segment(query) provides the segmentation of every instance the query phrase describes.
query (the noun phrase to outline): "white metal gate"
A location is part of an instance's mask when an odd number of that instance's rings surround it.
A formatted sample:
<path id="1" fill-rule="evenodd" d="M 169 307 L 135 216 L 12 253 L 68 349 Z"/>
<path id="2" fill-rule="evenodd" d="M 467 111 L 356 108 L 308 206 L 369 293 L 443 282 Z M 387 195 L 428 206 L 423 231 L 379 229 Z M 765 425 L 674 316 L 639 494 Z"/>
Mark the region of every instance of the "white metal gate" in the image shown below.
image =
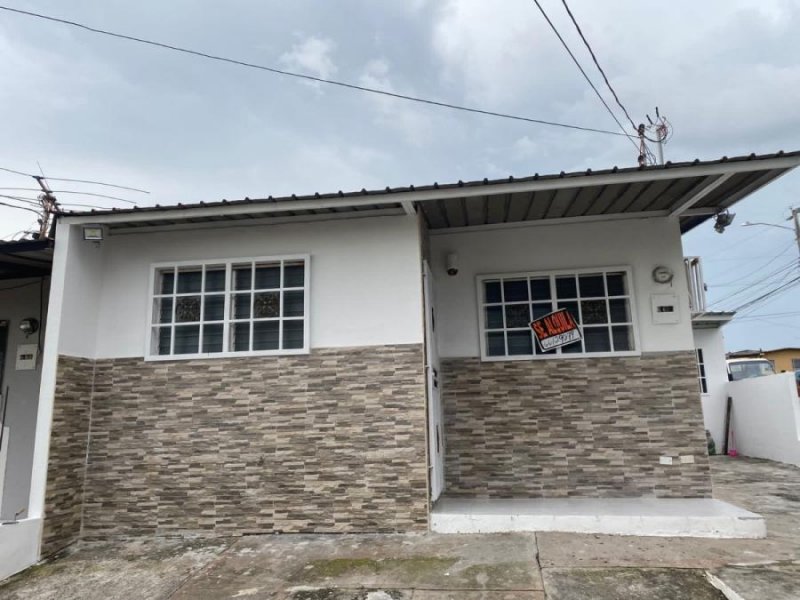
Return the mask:
<path id="1" fill-rule="evenodd" d="M 436 324 L 435 303 L 433 293 L 433 277 L 426 260 L 423 265 L 424 271 L 425 336 L 426 348 L 426 370 L 428 397 L 429 452 L 429 472 L 431 495 L 431 501 L 435 501 L 440 495 L 444 488 L 444 462 L 445 442 L 443 425 L 444 415 L 440 394 L 439 371 L 440 367 L 436 341 Z"/>

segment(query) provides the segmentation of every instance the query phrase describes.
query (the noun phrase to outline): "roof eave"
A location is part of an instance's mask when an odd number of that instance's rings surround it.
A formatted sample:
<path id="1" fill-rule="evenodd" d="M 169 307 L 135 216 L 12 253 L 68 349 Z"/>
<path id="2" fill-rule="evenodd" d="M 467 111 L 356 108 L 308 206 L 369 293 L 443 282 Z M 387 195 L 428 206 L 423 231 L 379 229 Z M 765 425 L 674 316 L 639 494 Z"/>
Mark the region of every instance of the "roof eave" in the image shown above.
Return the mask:
<path id="1" fill-rule="evenodd" d="M 454 185 L 393 192 L 392 191 L 303 198 L 289 201 L 247 200 L 213 203 L 197 206 L 122 209 L 108 212 L 61 213 L 58 219 L 68 224 L 135 222 L 153 220 L 153 213 L 158 213 L 160 219 L 174 219 L 181 220 L 241 214 L 255 215 L 278 212 L 375 205 L 403 205 L 408 203 L 516 193 L 580 188 L 586 185 L 594 186 L 652 181 L 686 177 L 697 177 L 761 171 L 787 172 L 800 164 L 800 154 L 760 159 L 670 166 L 628 171 L 596 173 L 559 177 L 534 178 L 520 181 L 489 182 L 484 185 Z"/>

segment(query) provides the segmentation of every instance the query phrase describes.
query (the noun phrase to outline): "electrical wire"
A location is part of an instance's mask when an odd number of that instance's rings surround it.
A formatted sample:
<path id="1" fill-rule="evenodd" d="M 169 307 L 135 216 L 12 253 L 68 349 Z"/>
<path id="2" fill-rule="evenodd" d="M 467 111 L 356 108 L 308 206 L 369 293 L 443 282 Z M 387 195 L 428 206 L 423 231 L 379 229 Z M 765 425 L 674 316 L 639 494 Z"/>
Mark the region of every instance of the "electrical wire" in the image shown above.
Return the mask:
<path id="1" fill-rule="evenodd" d="M 3 198 L 14 200 L 27 204 L 41 207 L 41 203 L 33 199 L 3 194 L 0 194 L 0 197 Z"/>
<path id="2" fill-rule="evenodd" d="M 483 115 L 563 128 L 625 137 L 629 139 L 634 136 L 624 133 L 606 130 L 532 118 L 507 113 L 503 113 L 417 97 L 325 78 L 285 70 L 230 58 L 128 35 L 118 33 L 93 27 L 77 22 L 0 5 L 0 9 L 18 14 L 76 27 L 90 32 L 179 52 L 212 60 L 260 70 L 291 77 L 389 97 L 397 99 Z M 53 178 L 46 179 L 55 180 L 80 182 L 82 181 Z"/>
<path id="3" fill-rule="evenodd" d="M 794 260 L 789 263 L 758 280 L 753 282 L 713 303 L 711 306 L 730 301 L 738 296 L 745 295 L 745 298 L 754 294 L 758 294 L 770 286 L 782 283 L 788 277 L 795 273 L 798 261 Z"/>
<path id="4" fill-rule="evenodd" d="M 619 127 L 623 133 L 631 142 L 639 153 L 639 146 L 630 138 L 638 136 L 631 136 L 625 133 L 625 128 L 614 113 L 597 88 L 587 74 L 574 54 L 569 47 L 566 42 L 545 11 L 538 0 L 532 0 L 535 4 L 577 67 L 590 86 Z"/>
<path id="5" fill-rule="evenodd" d="M 30 212 L 31 212 L 37 215 L 37 217 L 41 217 L 41 213 L 37 211 L 30 208 L 15 205 L 3 202 L 0 201 L 0 205 L 9 207 Z"/>
<path id="6" fill-rule="evenodd" d="M 604 70 L 600 65 L 598 60 L 591 46 L 585 36 L 583 32 L 566 1 L 562 0 L 562 3 L 585 45 L 590 54 L 595 65 L 601 74 L 607 86 L 614 98 L 617 104 L 622 110 L 634 131 L 638 128 L 630 116 L 627 110 L 620 100 L 616 92 L 610 82 Z"/>
<path id="7" fill-rule="evenodd" d="M 89 184 L 109 187 L 131 191 L 147 194 L 151 192 L 142 189 L 103 182 L 88 180 L 76 179 L 68 178 L 50 177 L 39 176 L 4 167 L 0 167 L 0 171 L 3 171 L 22 176 L 32 178 L 38 181 L 42 179 L 54 181 L 58 181 Z M 4 189 L 31 189 L 35 191 L 41 191 L 36 188 L 1 188 Z M 5 7 L 0 6 L 0 9 L 5 9 Z M 66 192 L 69 193 L 80 193 L 78 192 Z M 611 132 L 617 135 L 616 132 Z"/>
<path id="8" fill-rule="evenodd" d="M 136 205 L 135 202 L 122 198 L 109 195 L 81 191 L 67 190 L 51 190 L 51 194 L 72 194 L 89 196 L 116 200 L 134 205 Z M 8 187 L 0 187 L 0 190 L 38 191 L 42 191 L 40 189 L 34 188 Z"/>
<path id="9" fill-rule="evenodd" d="M 737 312 L 744 309 L 752 306 L 764 301 L 788 290 L 800 284 L 800 276 L 798 276 L 793 279 L 748 302 L 733 309 L 733 312 Z"/>

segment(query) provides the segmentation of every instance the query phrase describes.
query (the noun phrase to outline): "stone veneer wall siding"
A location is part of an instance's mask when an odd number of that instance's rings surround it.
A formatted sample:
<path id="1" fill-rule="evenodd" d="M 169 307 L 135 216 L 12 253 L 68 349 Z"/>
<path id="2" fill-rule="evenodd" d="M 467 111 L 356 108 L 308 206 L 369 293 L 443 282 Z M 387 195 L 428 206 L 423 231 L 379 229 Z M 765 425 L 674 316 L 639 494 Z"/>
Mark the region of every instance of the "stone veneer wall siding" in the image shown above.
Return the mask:
<path id="1" fill-rule="evenodd" d="M 90 444 L 84 501 L 83 532 L 85 537 L 208 531 L 219 535 L 258 532 L 362 532 L 423 531 L 427 529 L 427 494 L 425 392 L 422 344 L 313 350 L 310 355 L 151 362 L 135 359 L 96 360 Z"/>
<path id="2" fill-rule="evenodd" d="M 61 356 L 58 361 L 49 458 L 46 488 L 44 525 L 41 556 L 49 556 L 79 539 L 81 531 L 82 500 L 86 469 L 86 459 L 89 429 L 94 365 L 92 360 L 80 358 Z"/>
<path id="3" fill-rule="evenodd" d="M 443 394 L 446 416 L 446 494 L 457 496 L 498 497 L 613 497 L 636 496 L 679 497 L 710 497 L 711 486 L 694 352 L 685 351 L 644 354 L 640 357 L 484 362 L 477 358 L 445 359 L 442 363 Z M 659 456 L 693 455 L 694 464 L 659 465 Z"/>

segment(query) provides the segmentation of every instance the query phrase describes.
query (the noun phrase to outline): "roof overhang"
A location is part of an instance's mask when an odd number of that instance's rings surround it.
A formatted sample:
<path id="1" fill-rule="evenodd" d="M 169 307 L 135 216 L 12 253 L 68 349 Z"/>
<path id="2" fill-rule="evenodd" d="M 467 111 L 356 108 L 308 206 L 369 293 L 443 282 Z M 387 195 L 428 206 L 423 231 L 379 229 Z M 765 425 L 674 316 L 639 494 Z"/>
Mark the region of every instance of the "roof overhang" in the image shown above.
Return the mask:
<path id="1" fill-rule="evenodd" d="M 700 313 L 696 313 L 692 315 L 692 327 L 695 329 L 708 329 L 721 327 L 731 321 L 735 316 L 736 312 L 704 312 Z"/>
<path id="2" fill-rule="evenodd" d="M 0 243 L 0 280 L 16 279 L 49 276 L 51 272 L 53 250 L 53 242 L 49 240 L 29 240 L 25 241 Z"/>
<path id="3" fill-rule="evenodd" d="M 256 220 L 276 223 L 288 220 L 369 216 L 375 214 L 421 214 L 431 230 L 538 221 L 551 223 L 626 218 L 672 217 L 679 218 L 682 232 L 689 231 L 718 212 L 729 207 L 800 164 L 799 152 L 683 163 L 668 163 L 662 166 L 585 172 L 447 184 L 357 192 L 228 201 L 169 206 L 157 206 L 101 211 L 60 213 L 59 217 L 63 222 L 105 224 L 111 229 L 136 229 L 226 221 L 244 222 Z"/>

